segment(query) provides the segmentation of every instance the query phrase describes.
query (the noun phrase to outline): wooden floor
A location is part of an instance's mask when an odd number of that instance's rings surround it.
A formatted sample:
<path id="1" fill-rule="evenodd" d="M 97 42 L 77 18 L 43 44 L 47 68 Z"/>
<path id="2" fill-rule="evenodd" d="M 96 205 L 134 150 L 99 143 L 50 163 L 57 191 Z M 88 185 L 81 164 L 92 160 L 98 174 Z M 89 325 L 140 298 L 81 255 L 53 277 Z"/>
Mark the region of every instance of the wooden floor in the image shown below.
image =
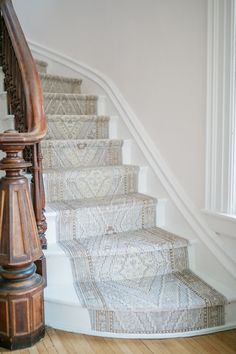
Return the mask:
<path id="1" fill-rule="evenodd" d="M 63 353 L 94 354 L 150 354 L 154 353 L 163 354 L 199 354 L 210 353 L 231 354 L 236 353 L 236 330 L 227 331 L 209 335 L 189 338 L 172 339 L 164 340 L 131 340 L 107 339 L 76 334 L 55 330 L 48 327 L 46 337 L 36 345 L 30 349 L 14 351 L 13 353 L 23 354 L 48 353 L 54 353 L 65 354 Z M 9 351 L 0 348 L 0 353 L 9 353 Z"/>

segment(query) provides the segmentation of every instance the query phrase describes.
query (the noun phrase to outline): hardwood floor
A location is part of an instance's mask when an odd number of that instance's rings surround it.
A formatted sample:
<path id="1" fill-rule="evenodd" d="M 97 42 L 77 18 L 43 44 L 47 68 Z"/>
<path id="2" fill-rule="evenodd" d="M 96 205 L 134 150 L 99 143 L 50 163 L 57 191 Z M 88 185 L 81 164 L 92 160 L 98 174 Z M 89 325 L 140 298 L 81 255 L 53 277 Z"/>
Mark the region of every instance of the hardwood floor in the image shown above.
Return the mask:
<path id="1" fill-rule="evenodd" d="M 164 340 L 130 340 L 112 339 L 88 336 L 55 330 L 51 328 L 47 328 L 47 333 L 44 339 L 40 341 L 37 345 L 29 349 L 15 351 L 12 353 L 23 354 L 37 354 L 41 353 L 60 354 L 122 354 L 179 354 L 203 354 L 207 353 L 234 354 L 236 353 L 236 330 L 227 331 L 209 335 L 189 338 L 185 338 Z M 9 353 L 9 351 L 0 348 L 0 353 Z"/>

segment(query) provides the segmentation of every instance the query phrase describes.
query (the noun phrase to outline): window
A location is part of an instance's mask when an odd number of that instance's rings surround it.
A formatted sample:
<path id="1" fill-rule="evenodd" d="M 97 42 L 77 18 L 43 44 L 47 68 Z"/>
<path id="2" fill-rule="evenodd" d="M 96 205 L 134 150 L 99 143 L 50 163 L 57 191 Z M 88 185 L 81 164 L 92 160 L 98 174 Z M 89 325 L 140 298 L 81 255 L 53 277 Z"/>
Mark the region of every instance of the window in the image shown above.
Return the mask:
<path id="1" fill-rule="evenodd" d="M 206 159 L 206 194 L 205 209 L 211 212 L 220 213 L 236 216 L 236 136 L 235 132 L 236 124 L 236 56 L 235 48 L 236 40 L 236 19 L 235 8 L 236 0 L 208 0 L 208 79 L 207 106 L 207 134 L 206 138 L 207 142 Z"/>

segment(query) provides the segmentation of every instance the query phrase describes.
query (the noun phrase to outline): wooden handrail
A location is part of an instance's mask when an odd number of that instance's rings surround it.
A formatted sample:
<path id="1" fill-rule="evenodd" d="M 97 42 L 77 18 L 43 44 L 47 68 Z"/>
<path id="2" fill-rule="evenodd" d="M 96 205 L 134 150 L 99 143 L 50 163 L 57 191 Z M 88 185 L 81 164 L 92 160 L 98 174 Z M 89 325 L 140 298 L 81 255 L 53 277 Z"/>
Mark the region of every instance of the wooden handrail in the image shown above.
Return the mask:
<path id="1" fill-rule="evenodd" d="M 31 162 L 33 204 L 34 208 L 37 226 L 43 250 L 47 248 L 47 243 L 45 233 L 47 228 L 46 221 L 44 214 L 45 204 L 45 200 L 43 184 L 41 156 L 40 151 L 40 146 L 36 146 L 45 135 L 47 127 L 43 104 L 43 94 L 41 84 L 35 62 L 33 58 L 13 6 L 11 0 L 2 0 L 0 3 L 1 14 L 2 40 L 2 64 L 5 75 L 5 86 L 8 96 L 8 105 L 9 113 L 15 115 L 15 128 L 18 133 L 9 131 L 5 133 L 0 134 L 0 144 L 20 144 L 26 146 L 32 146 L 31 148 L 27 147 L 24 151 L 24 156 L 27 162 Z"/>
<path id="2" fill-rule="evenodd" d="M 46 279 L 36 272 L 36 264 L 43 270 L 43 259 L 42 247 L 46 248 L 45 232 L 47 227 L 44 214 L 45 202 L 42 169 L 42 158 L 40 146 L 40 140 L 45 136 L 47 127 L 43 104 L 43 94 L 40 81 L 35 62 L 32 56 L 14 9 L 11 0 L 0 0 L 0 9 L 1 13 L 0 20 L 1 29 L 0 42 L 0 60 L 5 76 L 4 83 L 7 94 L 8 113 L 15 116 L 15 130 L 9 130 L 0 134 L 0 149 L 7 154 L 0 162 L 0 169 L 5 171 L 6 175 L 0 180 L 0 312 L 1 316 L 0 323 L 0 347 L 5 347 L 11 349 L 17 349 L 30 346 L 44 336 L 45 328 L 44 318 L 43 293 Z M 30 194 L 27 178 L 20 172 L 26 169 L 32 174 L 32 193 Z"/>
<path id="3" fill-rule="evenodd" d="M 2 0 L 0 4 L 2 16 L 4 20 L 19 67 L 21 75 L 26 101 L 26 115 L 25 117 L 27 125 L 27 132 L 18 134 L 17 136 L 14 134 L 0 134 L 0 143 L 8 142 L 17 143 L 21 143 L 26 145 L 35 143 L 41 140 L 45 136 L 47 127 L 45 114 L 43 107 L 43 94 L 41 84 L 35 62 L 33 58 L 13 6 L 11 0 Z"/>

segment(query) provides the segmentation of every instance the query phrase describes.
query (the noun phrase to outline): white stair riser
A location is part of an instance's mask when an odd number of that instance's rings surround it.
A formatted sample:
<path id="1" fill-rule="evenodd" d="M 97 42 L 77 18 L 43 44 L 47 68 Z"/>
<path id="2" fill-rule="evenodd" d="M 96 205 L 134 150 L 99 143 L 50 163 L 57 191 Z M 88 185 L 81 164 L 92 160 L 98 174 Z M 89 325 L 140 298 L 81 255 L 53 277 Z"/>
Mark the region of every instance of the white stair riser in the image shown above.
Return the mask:
<path id="1" fill-rule="evenodd" d="M 65 141 L 61 143 L 55 144 L 56 141 L 52 142 L 46 140 L 41 143 L 43 158 L 43 169 L 52 168 L 56 168 L 54 169 L 63 168 L 61 169 L 68 168 L 77 167 L 114 165 L 118 165 L 122 164 L 122 142 L 114 142 L 109 141 L 102 143 L 97 144 L 97 141 L 82 140 L 74 141 Z"/>
<path id="2" fill-rule="evenodd" d="M 58 286 L 62 284 L 65 286 L 70 285 L 68 284 L 73 284 L 74 281 L 72 271 L 70 260 L 65 254 L 61 254 L 59 255 L 57 254 L 53 256 L 52 255 L 48 256 L 47 254 L 50 250 L 50 245 L 49 247 L 49 251 L 45 251 L 47 262 L 47 280 L 49 287 L 54 286 Z M 60 271 L 57 270 L 60 269 Z"/>
<path id="3" fill-rule="evenodd" d="M 1 130 L 3 131 L 11 129 L 15 130 L 13 129 L 15 129 L 15 125 L 14 116 L 13 115 L 10 115 L 6 116 L 6 118 L 3 118 L 1 122 Z"/>
<path id="4" fill-rule="evenodd" d="M 186 253 L 187 255 L 186 249 L 174 249 L 171 254 L 169 250 L 162 252 L 155 251 L 144 253 L 128 254 L 112 256 L 93 257 L 91 262 L 90 259 L 80 258 L 81 265 L 91 263 L 91 267 L 93 278 L 98 281 L 118 280 L 119 281 L 134 280 L 134 283 L 140 283 L 144 277 L 152 277 L 156 275 L 160 275 L 173 272 L 174 271 L 181 271 L 187 268 Z M 79 277 L 81 281 L 87 281 L 86 275 L 81 273 Z M 178 257 L 178 262 L 172 266 L 170 257 L 177 259 Z"/>
<path id="5" fill-rule="evenodd" d="M 48 115 L 48 129 L 46 139 L 82 139 L 107 139 L 109 136 L 109 118 L 105 117 L 94 116 L 88 117 L 90 116 L 60 116 Z"/>
<path id="6" fill-rule="evenodd" d="M 7 94 L 6 92 L 2 92 L 0 95 L 0 111 L 1 117 L 7 117 L 8 113 L 7 104 Z"/>
<path id="7" fill-rule="evenodd" d="M 97 115 L 97 97 L 91 96 L 92 97 L 86 96 L 87 97 L 77 95 L 49 94 L 45 94 L 44 97 L 44 105 L 46 114 L 54 114 L 61 115 L 59 114 L 84 115 Z"/>
<path id="8" fill-rule="evenodd" d="M 57 236 L 57 217 L 55 212 L 47 212 L 47 207 L 46 210 L 46 214 L 45 212 L 47 223 L 47 230 L 46 234 L 48 245 L 56 243 L 57 241 L 56 234 Z"/>
<path id="9" fill-rule="evenodd" d="M 57 171 L 44 173 L 44 183 L 46 196 L 46 200 L 49 202 L 59 200 L 69 200 L 76 199 L 93 198 L 109 196 L 120 194 L 134 193 L 137 192 L 138 176 L 138 168 L 125 168 L 117 166 L 110 168 L 106 168 L 82 169 L 75 171 L 66 171 L 63 173 L 58 173 Z"/>
<path id="10" fill-rule="evenodd" d="M 52 327 L 58 329 L 63 329 L 66 331 L 70 331 L 73 323 L 75 331 L 77 333 L 76 326 L 79 330 L 78 332 L 82 332 L 82 333 L 91 331 L 91 327 L 89 315 L 88 310 L 84 308 L 77 306 L 66 305 L 62 303 L 55 303 L 46 299 L 48 298 L 45 296 L 46 300 L 45 301 L 45 321 L 47 326 Z"/>
<path id="11" fill-rule="evenodd" d="M 234 301 L 226 305 L 225 310 L 225 319 L 226 324 L 234 324 L 234 327 L 232 328 L 236 328 L 236 300 L 234 300 Z"/>
<path id="12" fill-rule="evenodd" d="M 4 92 L 4 76 L 5 78 L 3 71 L 1 67 L 0 70 L 0 93 Z"/>

